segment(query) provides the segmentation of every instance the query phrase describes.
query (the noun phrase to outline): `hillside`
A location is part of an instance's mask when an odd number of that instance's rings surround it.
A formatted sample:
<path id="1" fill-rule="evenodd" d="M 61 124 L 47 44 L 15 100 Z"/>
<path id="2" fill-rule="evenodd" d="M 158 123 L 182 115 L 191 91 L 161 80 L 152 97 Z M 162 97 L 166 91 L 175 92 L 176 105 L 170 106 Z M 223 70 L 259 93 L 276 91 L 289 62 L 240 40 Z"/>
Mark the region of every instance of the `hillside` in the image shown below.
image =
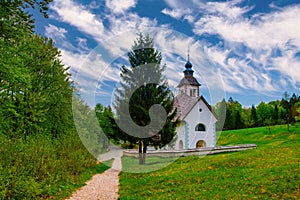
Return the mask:
<path id="1" fill-rule="evenodd" d="M 123 199 L 225 199 L 252 199 L 256 198 L 263 199 L 300 199 L 300 169 L 299 165 L 300 157 L 300 127 L 293 126 L 288 133 L 286 126 L 276 126 L 269 129 L 265 127 L 228 131 L 222 132 L 218 141 L 218 145 L 229 145 L 251 143 L 257 144 L 257 149 L 247 151 L 214 155 L 202 157 L 184 157 L 180 158 L 170 165 L 163 169 L 152 173 L 137 174 L 133 174 L 122 172 L 120 176 L 120 198 Z"/>

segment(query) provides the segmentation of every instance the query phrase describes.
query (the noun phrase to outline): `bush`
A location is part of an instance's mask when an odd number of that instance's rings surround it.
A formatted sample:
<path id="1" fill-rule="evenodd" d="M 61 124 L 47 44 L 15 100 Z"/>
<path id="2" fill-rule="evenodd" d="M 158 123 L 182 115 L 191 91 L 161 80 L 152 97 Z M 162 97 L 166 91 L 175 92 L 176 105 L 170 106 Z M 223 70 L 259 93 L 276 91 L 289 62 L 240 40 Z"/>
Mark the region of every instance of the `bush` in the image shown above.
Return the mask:
<path id="1" fill-rule="evenodd" d="M 84 147 L 76 133 L 71 133 L 71 134 L 54 139 L 46 136 L 30 136 L 25 139 L 17 138 L 12 138 L 10 139 L 3 135 L 0 135 L 0 199 L 40 199 L 60 197 L 65 197 L 70 195 L 75 188 L 84 181 L 81 176 L 87 169 L 96 167 L 96 161 Z M 89 177 L 84 178 L 88 179 Z"/>

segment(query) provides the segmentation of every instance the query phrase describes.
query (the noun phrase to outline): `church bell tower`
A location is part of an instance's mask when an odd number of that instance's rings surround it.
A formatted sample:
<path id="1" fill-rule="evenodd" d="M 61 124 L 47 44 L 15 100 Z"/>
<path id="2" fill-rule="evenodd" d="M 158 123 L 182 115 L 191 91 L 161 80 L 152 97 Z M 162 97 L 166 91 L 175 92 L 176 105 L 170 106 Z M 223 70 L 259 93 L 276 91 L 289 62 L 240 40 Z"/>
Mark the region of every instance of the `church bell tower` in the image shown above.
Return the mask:
<path id="1" fill-rule="evenodd" d="M 189 59 L 189 53 L 188 55 L 188 59 L 185 65 L 184 76 L 181 80 L 178 86 L 177 85 L 179 95 L 184 93 L 191 97 L 199 97 L 200 95 L 200 87 L 201 85 L 193 75 L 194 71 L 192 69 L 193 65 L 191 63 Z"/>

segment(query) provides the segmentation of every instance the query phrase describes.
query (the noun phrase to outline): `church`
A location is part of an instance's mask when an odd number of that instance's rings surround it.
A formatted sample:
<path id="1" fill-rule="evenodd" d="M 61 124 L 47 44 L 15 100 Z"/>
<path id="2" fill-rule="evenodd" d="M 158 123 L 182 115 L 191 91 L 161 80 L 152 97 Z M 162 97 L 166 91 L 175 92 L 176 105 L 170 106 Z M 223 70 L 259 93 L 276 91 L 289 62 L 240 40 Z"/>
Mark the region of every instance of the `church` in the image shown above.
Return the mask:
<path id="1" fill-rule="evenodd" d="M 177 108 L 177 119 L 179 119 L 179 124 L 176 129 L 177 135 L 174 148 L 176 150 L 191 149 L 209 147 L 216 147 L 216 128 L 217 116 L 212 109 L 200 92 L 200 87 L 201 85 L 193 75 L 194 71 L 192 69 L 193 66 L 189 60 L 189 55 L 187 62 L 185 65 L 184 76 L 177 87 L 178 89 L 178 94 L 174 100 L 174 108 Z"/>

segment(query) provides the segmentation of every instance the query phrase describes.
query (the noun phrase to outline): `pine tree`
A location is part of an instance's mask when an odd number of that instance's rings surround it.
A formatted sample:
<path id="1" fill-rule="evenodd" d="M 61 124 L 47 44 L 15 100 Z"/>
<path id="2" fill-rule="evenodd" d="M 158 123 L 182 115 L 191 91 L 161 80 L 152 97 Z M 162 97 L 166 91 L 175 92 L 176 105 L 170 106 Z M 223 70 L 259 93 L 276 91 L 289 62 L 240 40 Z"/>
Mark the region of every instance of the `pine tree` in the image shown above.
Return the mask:
<path id="1" fill-rule="evenodd" d="M 251 120 L 253 125 L 251 126 L 256 127 L 258 124 L 257 120 L 258 122 L 258 120 L 255 106 L 252 104 L 251 113 Z"/>
<path id="2" fill-rule="evenodd" d="M 281 105 L 285 110 L 285 119 L 287 124 L 288 130 L 289 132 L 289 127 L 291 115 L 291 108 L 290 97 L 288 93 L 286 92 L 285 92 L 281 101 Z"/>
<path id="3" fill-rule="evenodd" d="M 240 111 L 236 111 L 236 118 L 235 125 L 235 129 L 240 129 L 244 128 L 244 123 L 243 123 Z"/>
<path id="4" fill-rule="evenodd" d="M 278 123 L 279 115 L 279 111 L 277 103 L 274 108 L 273 123 L 276 124 Z"/>
<path id="5" fill-rule="evenodd" d="M 165 69 L 165 65 L 161 66 L 161 53 L 154 48 L 153 39 L 140 33 L 137 38 L 132 47 L 132 49 L 128 54 L 130 68 L 122 66 L 121 70 L 121 81 L 120 88 L 116 88 L 116 92 L 114 106 L 117 116 L 117 122 L 122 123 L 128 127 L 129 135 L 133 135 L 133 138 L 129 136 L 130 140 L 134 142 L 138 140 L 140 159 L 140 164 L 145 163 L 145 154 L 149 145 L 161 147 L 169 143 L 175 135 L 176 123 L 174 120 L 176 113 L 173 108 L 173 97 L 171 91 L 168 86 L 166 79 L 163 73 Z M 156 130 L 159 126 L 146 129 L 143 133 L 136 130 L 140 127 L 151 127 L 154 121 L 163 126 L 161 130 Z M 161 105 L 164 109 L 165 114 L 158 109 L 155 113 L 150 108 L 156 104 Z M 124 133 L 119 135 L 124 138 Z M 127 111 L 130 116 L 127 116 Z M 132 121 L 134 122 L 131 127 Z"/>

